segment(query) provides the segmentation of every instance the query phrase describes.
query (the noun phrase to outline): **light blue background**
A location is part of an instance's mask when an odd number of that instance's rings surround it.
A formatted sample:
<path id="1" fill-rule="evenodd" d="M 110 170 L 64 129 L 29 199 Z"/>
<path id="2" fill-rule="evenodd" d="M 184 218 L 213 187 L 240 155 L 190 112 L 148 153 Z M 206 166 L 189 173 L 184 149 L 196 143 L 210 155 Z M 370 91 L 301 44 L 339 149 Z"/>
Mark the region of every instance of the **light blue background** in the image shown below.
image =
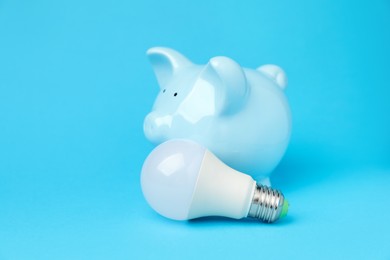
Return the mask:
<path id="1" fill-rule="evenodd" d="M 388 81 L 390 71 L 390 1 L 205 1 L 131 1 L 127 0 L 99 1 L 0 0 L 0 259 L 212 259 L 299 259 L 390 259 L 390 212 L 388 199 L 390 192 L 390 87 Z M 143 136 L 142 125 L 158 91 L 158 86 L 145 54 L 148 48 L 160 45 L 176 48 L 197 63 L 206 63 L 212 56 L 225 55 L 233 58 L 243 66 L 253 68 L 266 63 L 276 63 L 286 70 L 289 80 L 287 92 L 293 115 L 293 135 L 287 154 L 272 179 L 275 187 L 282 189 L 291 204 L 289 217 L 271 226 L 257 222 L 210 218 L 186 222 L 175 222 L 162 218 L 151 210 L 144 200 L 140 189 L 139 176 L 143 161 L 153 147 Z"/>

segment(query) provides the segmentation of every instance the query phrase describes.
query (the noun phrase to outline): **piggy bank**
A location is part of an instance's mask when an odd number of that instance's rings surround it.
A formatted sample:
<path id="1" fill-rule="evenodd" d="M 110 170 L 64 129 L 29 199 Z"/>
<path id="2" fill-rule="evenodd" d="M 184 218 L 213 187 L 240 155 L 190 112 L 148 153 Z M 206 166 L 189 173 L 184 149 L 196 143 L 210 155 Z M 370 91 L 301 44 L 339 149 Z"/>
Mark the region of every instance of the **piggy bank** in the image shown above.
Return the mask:
<path id="1" fill-rule="evenodd" d="M 170 139 L 190 139 L 205 146 L 230 167 L 253 176 L 259 182 L 270 185 L 269 179 L 270 174 L 282 158 L 288 145 L 291 131 L 291 119 L 289 107 L 284 92 L 287 81 L 284 71 L 276 65 L 265 65 L 255 69 L 242 68 L 238 63 L 228 57 L 218 56 L 210 59 L 206 65 L 197 65 L 175 50 L 161 47 L 148 49 L 147 53 L 157 79 L 160 89 L 151 111 L 144 120 L 144 133 L 151 142 L 158 144 Z"/>

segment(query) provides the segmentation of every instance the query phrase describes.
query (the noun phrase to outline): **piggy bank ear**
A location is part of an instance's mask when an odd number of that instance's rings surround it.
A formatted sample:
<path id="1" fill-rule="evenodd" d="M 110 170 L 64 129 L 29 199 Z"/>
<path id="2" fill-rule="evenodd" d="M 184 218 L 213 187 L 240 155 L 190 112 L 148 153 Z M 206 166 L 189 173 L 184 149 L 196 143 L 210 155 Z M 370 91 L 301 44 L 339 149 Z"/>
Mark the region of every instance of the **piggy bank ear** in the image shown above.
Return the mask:
<path id="1" fill-rule="evenodd" d="M 155 47 L 147 50 L 147 55 L 149 59 L 157 78 L 160 88 L 165 88 L 167 84 L 176 72 L 185 67 L 192 65 L 192 63 L 184 56 L 178 52 L 174 50 L 169 48 L 159 47 Z"/>
<path id="2" fill-rule="evenodd" d="M 283 69 L 276 65 L 268 64 L 266 65 L 260 66 L 257 70 L 265 74 L 269 77 L 275 81 L 280 88 L 284 90 L 286 88 L 287 84 L 287 77 Z"/>
<path id="3" fill-rule="evenodd" d="M 201 73 L 201 77 L 212 84 L 216 90 L 216 105 L 222 114 L 231 114 L 238 110 L 245 102 L 246 100 L 248 89 L 245 75 L 240 65 L 233 60 L 227 57 L 220 56 L 212 58 Z"/>

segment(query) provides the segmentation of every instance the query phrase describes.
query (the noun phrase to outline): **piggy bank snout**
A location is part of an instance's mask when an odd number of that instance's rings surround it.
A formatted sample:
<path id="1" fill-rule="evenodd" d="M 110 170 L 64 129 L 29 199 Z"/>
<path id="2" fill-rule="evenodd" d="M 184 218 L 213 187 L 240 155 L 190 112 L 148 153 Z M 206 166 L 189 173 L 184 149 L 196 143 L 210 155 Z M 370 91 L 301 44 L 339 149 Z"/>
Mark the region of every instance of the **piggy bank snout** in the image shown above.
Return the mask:
<path id="1" fill-rule="evenodd" d="M 156 144 L 160 143 L 166 140 L 168 131 L 171 126 L 172 117 L 168 115 L 162 115 L 156 112 L 151 112 L 145 117 L 144 124 L 144 133 L 147 139 Z"/>

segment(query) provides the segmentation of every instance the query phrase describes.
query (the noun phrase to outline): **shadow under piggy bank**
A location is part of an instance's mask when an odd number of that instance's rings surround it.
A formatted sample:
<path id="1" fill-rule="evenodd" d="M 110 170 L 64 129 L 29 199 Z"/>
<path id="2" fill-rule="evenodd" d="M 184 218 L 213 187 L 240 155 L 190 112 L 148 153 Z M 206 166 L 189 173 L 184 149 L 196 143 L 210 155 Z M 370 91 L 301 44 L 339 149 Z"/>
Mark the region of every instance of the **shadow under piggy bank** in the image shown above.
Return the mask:
<path id="1" fill-rule="evenodd" d="M 329 168 L 334 164 L 337 159 L 333 157 L 331 153 L 321 149 L 322 148 L 308 145 L 301 145 L 298 150 L 293 144 L 288 150 L 284 157 L 271 175 L 271 182 L 273 187 L 281 190 L 284 192 L 299 190 L 319 184 L 330 179 L 334 171 Z"/>

